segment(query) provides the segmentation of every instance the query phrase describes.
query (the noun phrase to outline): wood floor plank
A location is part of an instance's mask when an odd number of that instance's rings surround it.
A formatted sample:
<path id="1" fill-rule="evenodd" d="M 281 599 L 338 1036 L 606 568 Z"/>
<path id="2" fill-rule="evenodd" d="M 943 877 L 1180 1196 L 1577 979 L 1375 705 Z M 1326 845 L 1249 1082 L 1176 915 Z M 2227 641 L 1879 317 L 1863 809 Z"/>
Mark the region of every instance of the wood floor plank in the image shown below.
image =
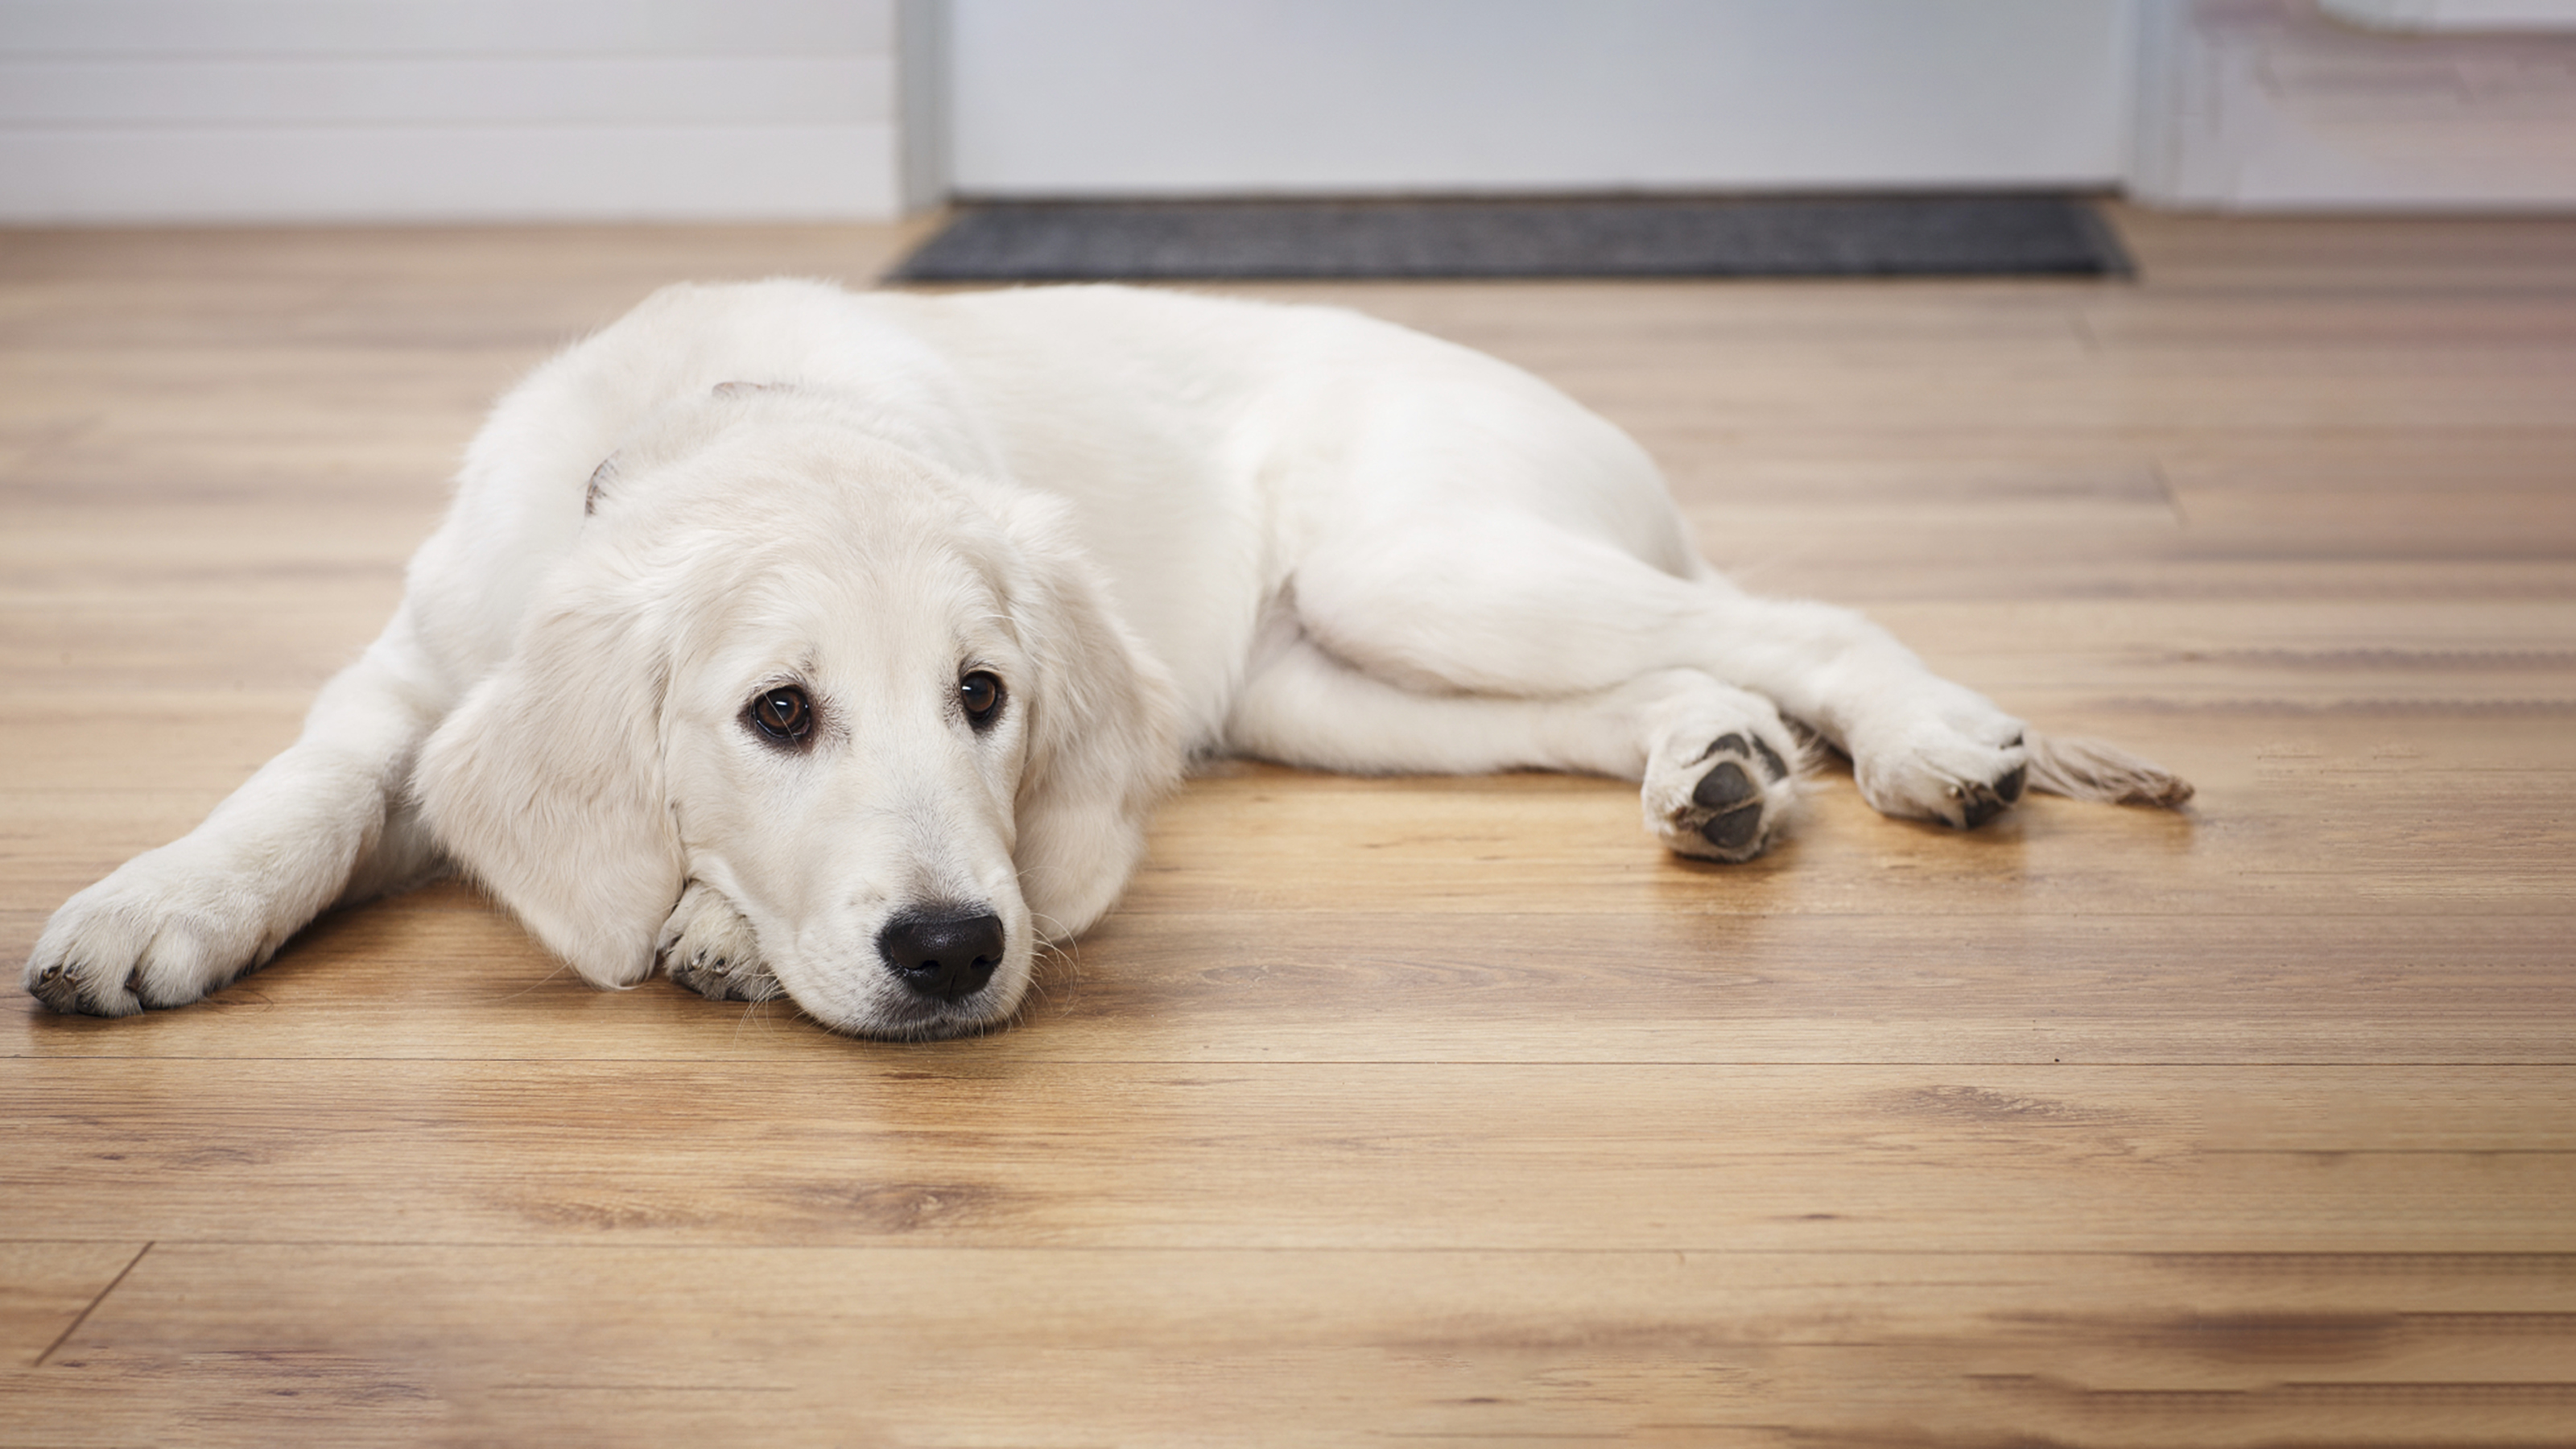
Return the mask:
<path id="1" fill-rule="evenodd" d="M 2518 602 L 2487 599 L 2368 602 L 2274 601 L 2252 618 L 2242 602 L 2097 600 L 2036 602 L 2006 614 L 1976 603 L 1918 601 L 1881 605 L 1871 615 L 1956 675 L 2035 701 L 2128 702 L 2133 710 L 2221 700 L 2239 704 L 2269 698 L 2289 707 L 2339 701 L 2576 704 L 2576 601 Z M 122 591 L 96 598 L 71 597 L 67 586 L 45 600 L 0 608 L 0 667 L 21 684 L 11 701 L 40 699 L 46 690 L 111 686 L 160 710 L 183 706 L 190 689 L 277 689 L 291 708 L 373 636 L 398 597 L 401 553 L 390 550 L 380 570 L 351 567 L 345 580 L 326 579 L 314 559 L 268 554 L 258 567 L 295 578 L 293 600 L 260 599 L 249 580 L 213 601 Z M 105 571 L 107 549 L 93 542 L 87 565 Z M 184 749 L 188 737 L 174 728 L 167 749 Z"/>
<path id="2" fill-rule="evenodd" d="M 714 1061 L 1000 1053 L 1032 1061 L 1477 1061 L 1622 1063 L 2323 1064 L 2360 1062 L 2563 1065 L 2576 1060 L 2564 943 L 2576 916 L 2425 920 L 2251 913 L 2175 922 L 2158 913 L 1986 921 L 1783 913 L 1738 917 L 1646 910 L 1636 916 L 1255 910 L 1120 915 L 1043 973 L 1038 994 L 1012 1033 L 951 1047 L 886 1047 L 830 1038 L 783 1008 L 712 1004 L 667 983 L 602 994 L 571 978 L 513 923 L 460 887 L 325 920 L 267 970 L 213 997 L 205 1008 L 117 1022 L 57 1018 L 24 1001 L 0 1013 L 0 1045 L 12 1057 L 664 1059 Z"/>
<path id="3" fill-rule="evenodd" d="M 1353 781 L 1245 766 L 1202 780 L 1163 810 L 1149 863 L 1121 910 L 1043 976 L 1024 1037 L 1045 1054 L 1397 1059 L 2134 1061 L 2453 1060 L 2564 1062 L 2576 1056 L 2576 976 L 2565 970 L 2572 859 L 2551 802 L 2566 795 L 2565 739 L 2548 720 L 2481 722 L 2474 756 L 2427 733 L 2410 742 L 2385 717 L 2340 739 L 2277 738 L 2205 783 L 2208 806 L 2193 820 L 2044 800 L 1974 837 L 1876 819 L 1841 780 L 1819 790 L 1803 838 L 1754 867 L 1715 869 L 1665 858 L 1638 834 L 1625 786 L 1559 778 Z M 13 1053 L 414 1055 L 450 1041 L 519 1055 L 617 1053 L 620 1035 L 650 1021 L 683 1053 L 730 1049 L 744 1015 L 659 985 L 625 997 L 597 998 L 471 892 L 453 884 L 327 919 L 262 974 L 216 998 L 230 1020 L 187 1011 L 114 1024 L 51 1017 L 23 999 L 5 1017 Z M 29 940 L 52 903 L 116 861 L 192 824 L 218 792 L 18 792 L 0 843 L 15 927 Z M 2540 792 L 2526 811 L 2460 815 L 2457 797 L 2508 779 Z M 284 712 L 236 746 L 243 772 L 294 728 Z M 51 845 L 77 835 L 96 841 L 86 858 Z M 1118 1036 L 1141 1025 L 1170 1028 L 1145 1044 Z M 781 1021 L 754 1013 L 755 1041 Z"/>
<path id="4" fill-rule="evenodd" d="M 84 1202 L 115 1201 L 119 1232 L 162 1240 L 368 1241 L 397 1219 L 402 1241 L 908 1242 L 983 1245 L 1690 1250 L 2051 1246 L 2105 1251 L 2576 1251 L 2576 1150 L 2564 1112 L 2576 1068 L 2233 1068 L 2221 1099 L 2193 1068 L 1402 1064 L 1044 1064 L 1003 1048 L 857 1055 L 820 1041 L 793 1061 L 237 1061 L 218 1089 L 176 1098 L 155 1086 L 203 1075 L 184 1059 L 57 1059 L 19 1063 L 12 1197 L 21 1213 L 58 1223 Z"/>
<path id="5" fill-rule="evenodd" d="M 145 1249 L 144 1242 L 75 1241 L 0 1241 L 0 1374 L 35 1367 L 123 1275 Z M 5 1421 L 9 1393 L 0 1377 L 0 1421 Z"/>
<path id="6" fill-rule="evenodd" d="M 1282 1444 L 1546 1438 L 1644 1444 L 2101 1442 L 2254 1445 L 2290 1431 L 2342 1428 L 2378 1442 L 2535 1443 L 2565 1421 L 2567 1352 L 2576 1340 L 2576 1271 L 2566 1257 L 2212 1258 L 2063 1255 L 1213 1252 L 337 1247 L 225 1244 L 158 1250 L 41 1372 L 0 1375 L 0 1393 L 55 1443 L 117 1443 L 179 1431 L 196 1443 L 241 1443 L 278 1428 L 274 1396 L 293 1395 L 298 1427 L 338 1442 L 628 1442 L 758 1431 L 768 1443 Z M 405 1303 L 400 1323 L 373 1309 Z"/>
<path id="7" fill-rule="evenodd" d="M 1201 777 L 1157 814 L 1148 859 L 1121 908 L 1258 910 L 1310 903 L 1335 909 L 1482 912 L 1663 910 L 1923 915 L 2026 914 L 2117 881 L 2122 910 L 2444 913 L 2456 908 L 2562 915 L 2576 877 L 2576 821 L 2564 810 L 2576 769 L 2557 711 L 2467 704 L 2410 717 L 2404 705 L 2296 711 L 2223 700 L 2134 718 L 2121 737 L 2193 776 L 2204 792 L 2188 813 L 2143 811 L 2040 798 L 1976 834 L 1878 818 L 1862 805 L 1846 774 L 1828 770 L 1814 781 L 1799 832 L 1770 857 L 1738 868 L 1669 859 L 1642 836 L 1632 789 L 1616 781 L 1537 775 L 1484 779 L 1350 779 L 1242 765 Z M 0 788 L 21 792 L 21 819 L 71 821 L 94 809 L 131 815 L 112 790 L 64 798 L 45 793 L 98 773 L 92 761 L 121 754 L 120 790 L 227 789 L 297 730 L 296 696 L 277 695 L 264 706 L 121 715 L 99 722 L 54 709 L 7 718 L 25 753 L 0 765 Z M 49 910 L 49 892 L 113 864 L 120 840 L 0 899 Z M 206 797 L 168 794 L 151 816 L 165 829 L 193 824 Z M 153 742 L 193 732 L 208 764 L 155 755 Z M 2462 792 L 2508 782 L 2514 791 L 2464 812 Z M 2105 724 L 2092 710 L 2067 711 L 2079 729 Z M 2223 752 L 2195 737 L 2232 736 Z"/>

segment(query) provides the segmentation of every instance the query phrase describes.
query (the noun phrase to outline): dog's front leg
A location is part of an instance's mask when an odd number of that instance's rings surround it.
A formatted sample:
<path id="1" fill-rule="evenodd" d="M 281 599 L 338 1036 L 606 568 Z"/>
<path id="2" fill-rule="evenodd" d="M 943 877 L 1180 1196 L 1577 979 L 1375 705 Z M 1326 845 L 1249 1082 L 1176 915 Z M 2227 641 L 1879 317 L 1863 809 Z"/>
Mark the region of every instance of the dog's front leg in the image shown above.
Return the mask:
<path id="1" fill-rule="evenodd" d="M 296 743 L 266 764 L 187 836 L 136 857 L 59 908 L 38 940 L 23 975 L 26 989 L 56 1011 L 115 1017 L 192 1002 L 267 961 L 292 934 L 334 901 L 360 899 L 410 884 L 437 868 L 436 853 L 402 798 L 412 759 L 449 700 L 412 637 L 407 611 L 351 666 L 323 688 Z"/>

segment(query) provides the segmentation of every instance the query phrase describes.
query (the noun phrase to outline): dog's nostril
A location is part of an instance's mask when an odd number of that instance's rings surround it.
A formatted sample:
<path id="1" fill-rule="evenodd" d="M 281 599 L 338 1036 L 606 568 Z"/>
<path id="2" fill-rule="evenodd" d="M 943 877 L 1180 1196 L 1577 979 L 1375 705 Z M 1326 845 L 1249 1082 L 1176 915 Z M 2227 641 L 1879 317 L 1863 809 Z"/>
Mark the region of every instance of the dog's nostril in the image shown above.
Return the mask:
<path id="1" fill-rule="evenodd" d="M 1005 932 L 999 916 L 987 912 L 973 915 L 940 915 L 908 913 L 895 917 L 881 931 L 877 941 L 881 958 L 892 972 L 916 993 L 951 1003 L 985 986 L 999 964 L 1005 948 Z"/>

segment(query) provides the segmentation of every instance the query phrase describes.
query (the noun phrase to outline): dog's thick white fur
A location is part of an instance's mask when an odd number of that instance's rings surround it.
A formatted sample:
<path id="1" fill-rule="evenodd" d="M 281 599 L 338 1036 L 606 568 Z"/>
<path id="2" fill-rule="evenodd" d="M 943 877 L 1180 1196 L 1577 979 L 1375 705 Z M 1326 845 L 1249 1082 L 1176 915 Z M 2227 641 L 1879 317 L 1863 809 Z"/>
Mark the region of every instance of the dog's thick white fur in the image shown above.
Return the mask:
<path id="1" fill-rule="evenodd" d="M 543 367 L 502 401 L 467 456 L 449 517 L 412 562 L 406 599 L 380 639 L 323 691 L 300 738 L 180 841 L 137 858 L 60 909 L 27 963 L 26 987 L 56 1009 L 113 1015 L 192 1001 L 263 962 L 316 913 L 461 864 L 591 982 L 624 988 L 657 967 L 712 997 L 788 997 L 831 1028 L 886 1037 L 954 1034 L 1007 1019 L 1023 996 L 1037 944 L 1078 934 L 1110 907 L 1139 858 L 1148 814 L 1194 754 L 1230 751 L 1340 771 L 1466 772 L 1540 766 L 1641 780 L 1646 827 L 1673 851 L 1735 861 L 1760 853 L 1788 819 L 1807 733 L 1851 755 L 1866 800 L 1886 814 L 1975 826 L 2031 786 L 2085 797 L 2177 803 L 2189 786 L 2107 747 L 2044 739 L 1847 610 L 1744 596 L 1700 558 L 1644 451 L 1617 429 L 1531 376 L 1485 356 L 1350 313 L 1094 286 L 927 298 L 785 283 L 669 289 Z"/>

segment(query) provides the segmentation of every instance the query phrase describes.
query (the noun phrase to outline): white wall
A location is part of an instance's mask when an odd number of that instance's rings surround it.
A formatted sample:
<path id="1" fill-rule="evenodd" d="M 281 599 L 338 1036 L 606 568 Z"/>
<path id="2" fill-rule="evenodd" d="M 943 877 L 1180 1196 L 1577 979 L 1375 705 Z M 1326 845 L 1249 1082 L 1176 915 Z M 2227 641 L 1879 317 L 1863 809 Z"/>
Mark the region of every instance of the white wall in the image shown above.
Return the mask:
<path id="1" fill-rule="evenodd" d="M 953 184 L 968 196 L 1127 194 L 2114 185 L 2125 167 L 2128 95 L 2127 6 L 2122 0 L 1220 0 L 952 0 Z"/>
<path id="2" fill-rule="evenodd" d="M 0 221 L 70 221 L 876 218 L 902 209 L 895 0 L 0 0 Z"/>

